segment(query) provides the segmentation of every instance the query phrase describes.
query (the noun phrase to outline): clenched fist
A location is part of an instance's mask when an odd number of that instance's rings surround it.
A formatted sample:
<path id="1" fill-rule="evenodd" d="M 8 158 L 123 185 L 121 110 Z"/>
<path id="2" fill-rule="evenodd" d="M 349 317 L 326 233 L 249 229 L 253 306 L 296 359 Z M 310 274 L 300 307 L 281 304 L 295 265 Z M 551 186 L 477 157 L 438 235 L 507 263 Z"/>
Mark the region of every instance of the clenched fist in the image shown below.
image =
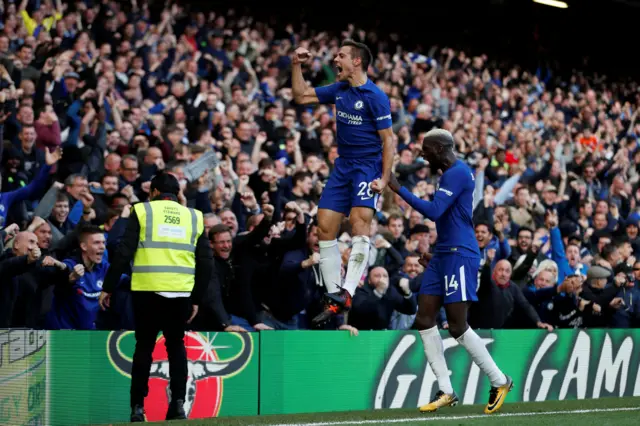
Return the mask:
<path id="1" fill-rule="evenodd" d="M 300 47 L 295 50 L 293 57 L 293 64 L 301 64 L 307 62 L 311 57 L 311 55 L 308 49 Z"/>
<path id="2" fill-rule="evenodd" d="M 264 204 L 262 207 L 262 210 L 266 218 L 268 218 L 268 220 L 271 220 L 273 216 L 275 210 L 273 205 L 268 204 Z"/>
<path id="3" fill-rule="evenodd" d="M 79 264 L 78 264 L 74 266 L 73 270 L 70 275 L 69 280 L 70 282 L 74 282 L 84 275 L 85 273 L 85 269 L 83 265 Z"/>
<path id="4" fill-rule="evenodd" d="M 381 194 L 387 186 L 389 182 L 385 179 L 380 178 L 375 180 L 371 183 L 371 189 L 374 193 Z"/>
<path id="5" fill-rule="evenodd" d="M 41 255 L 41 253 L 40 249 L 36 246 L 27 253 L 27 259 L 28 263 L 32 263 L 39 259 Z"/>

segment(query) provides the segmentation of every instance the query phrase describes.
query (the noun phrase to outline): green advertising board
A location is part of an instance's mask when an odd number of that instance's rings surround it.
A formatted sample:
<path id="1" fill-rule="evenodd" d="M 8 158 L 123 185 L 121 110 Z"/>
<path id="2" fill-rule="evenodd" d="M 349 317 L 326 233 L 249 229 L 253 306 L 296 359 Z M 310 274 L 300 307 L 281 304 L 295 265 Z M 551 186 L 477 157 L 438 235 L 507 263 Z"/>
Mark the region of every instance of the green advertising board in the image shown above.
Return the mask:
<path id="1" fill-rule="evenodd" d="M 128 421 L 130 413 L 129 393 L 131 365 L 135 344 L 134 332 L 70 331 L 37 332 L 20 330 L 0 331 L 0 425 L 67 425 L 98 424 Z M 259 348 L 256 334 L 216 333 L 187 333 L 185 337 L 189 374 L 185 407 L 189 418 L 201 418 L 237 415 L 256 415 L 258 406 L 258 388 Z M 154 352 L 149 385 L 149 395 L 144 402 L 148 421 L 164 420 L 168 404 L 168 361 L 163 337 L 159 336 Z"/>
<path id="2" fill-rule="evenodd" d="M 351 337 L 348 333 L 314 332 L 266 333 L 261 335 L 260 414 L 274 414 L 417 407 L 428 402 L 437 389 L 437 381 L 425 358 L 418 332 L 361 332 L 358 337 Z M 562 330 L 552 333 L 541 330 L 501 330 L 478 332 L 500 368 L 515 379 L 515 389 L 508 395 L 507 402 L 595 398 L 607 396 L 640 396 L 640 351 L 633 350 L 640 342 L 640 330 L 602 330 Z M 456 340 L 443 333 L 444 347 L 453 385 L 463 404 L 486 403 L 490 386 L 487 379 Z"/>
<path id="3" fill-rule="evenodd" d="M 42 425 L 49 424 L 46 417 L 47 377 L 47 332 L 30 330 L 0 330 L 0 425 Z"/>
<path id="4" fill-rule="evenodd" d="M 395 408 L 413 408 L 427 402 L 437 389 L 437 382 L 426 360 L 418 333 L 393 331 L 363 332 L 353 338 L 348 332 L 322 331 L 272 331 L 258 334 L 234 333 L 188 333 L 185 337 L 189 367 L 188 389 L 185 407 L 190 418 L 266 414 L 278 414 Z M 130 374 L 135 341 L 133 332 L 0 330 L 0 425 L 59 425 L 104 424 L 128 421 Z M 552 333 L 541 330 L 503 330 L 478 332 L 501 369 L 514 378 L 515 386 L 506 402 L 596 398 L 608 396 L 640 396 L 640 351 L 634 350 L 640 343 L 640 330 L 602 330 L 562 330 Z M 487 379 L 456 340 L 443 333 L 445 353 L 453 384 L 463 404 L 486 403 L 489 388 Z M 145 408 L 150 421 L 163 420 L 167 408 L 168 363 L 163 339 L 160 335 L 154 353 Z"/>

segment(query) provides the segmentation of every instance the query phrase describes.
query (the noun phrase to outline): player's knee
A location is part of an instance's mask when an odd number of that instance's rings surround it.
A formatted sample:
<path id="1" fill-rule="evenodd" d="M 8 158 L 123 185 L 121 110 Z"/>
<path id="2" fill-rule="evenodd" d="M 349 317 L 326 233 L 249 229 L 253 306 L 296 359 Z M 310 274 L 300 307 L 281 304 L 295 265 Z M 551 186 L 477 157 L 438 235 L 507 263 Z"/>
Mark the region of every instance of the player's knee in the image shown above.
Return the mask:
<path id="1" fill-rule="evenodd" d="M 416 316 L 414 323 L 414 328 L 420 331 L 421 330 L 431 329 L 437 325 L 435 319 L 436 318 L 431 318 L 424 316 Z"/>
<path id="2" fill-rule="evenodd" d="M 464 334 L 468 327 L 466 321 L 465 321 L 458 323 L 449 321 L 448 323 L 449 329 L 448 328 L 449 333 L 452 337 L 456 339 L 463 335 Z"/>
<path id="3" fill-rule="evenodd" d="M 320 241 L 328 241 L 336 239 L 336 233 L 335 228 L 334 230 L 332 226 L 328 226 L 320 227 L 319 225 L 318 230 L 318 237 Z"/>
<path id="4" fill-rule="evenodd" d="M 364 218 L 357 216 L 353 215 L 350 218 L 350 222 L 352 230 L 352 236 L 360 235 L 369 236 L 370 232 L 370 221 L 368 221 Z"/>

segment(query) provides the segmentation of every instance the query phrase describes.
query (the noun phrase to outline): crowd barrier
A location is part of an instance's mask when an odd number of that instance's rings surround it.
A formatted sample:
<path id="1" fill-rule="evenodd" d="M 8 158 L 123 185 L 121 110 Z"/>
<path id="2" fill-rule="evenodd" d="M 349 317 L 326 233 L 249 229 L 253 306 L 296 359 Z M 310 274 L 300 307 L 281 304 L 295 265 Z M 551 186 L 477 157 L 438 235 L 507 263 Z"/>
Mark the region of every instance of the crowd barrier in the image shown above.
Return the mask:
<path id="1" fill-rule="evenodd" d="M 415 407 L 429 401 L 438 384 L 424 356 L 418 333 L 393 331 L 363 332 L 355 338 L 346 332 L 294 331 L 274 331 L 248 334 L 226 333 L 188 333 L 185 338 L 189 363 L 189 377 L 185 407 L 190 418 L 268 414 L 278 414 Z M 129 383 L 135 340 L 133 332 L 77 331 L 41 331 L 12 329 L 0 331 L 0 425 L 60 425 L 101 424 L 127 421 L 129 414 Z M 515 387 L 506 402 L 596 398 L 608 396 L 640 396 L 640 351 L 634 349 L 640 342 L 640 329 L 599 329 L 595 330 L 562 330 L 551 333 L 541 330 L 499 330 L 478 332 L 500 367 L 515 379 Z M 463 404 L 485 403 L 489 389 L 489 382 L 454 339 L 443 333 L 445 351 L 454 386 Z M 149 421 L 163 420 L 167 407 L 168 362 L 163 339 L 160 335 L 153 356 L 149 394 L 145 406 Z"/>

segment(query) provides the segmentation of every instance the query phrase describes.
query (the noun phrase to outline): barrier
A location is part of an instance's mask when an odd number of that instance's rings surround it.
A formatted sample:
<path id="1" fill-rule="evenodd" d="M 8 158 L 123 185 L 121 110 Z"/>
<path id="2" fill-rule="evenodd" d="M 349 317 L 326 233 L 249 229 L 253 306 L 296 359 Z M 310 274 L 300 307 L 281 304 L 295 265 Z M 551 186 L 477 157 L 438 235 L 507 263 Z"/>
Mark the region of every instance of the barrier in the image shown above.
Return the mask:
<path id="1" fill-rule="evenodd" d="M 12 330 L 0 332 L 0 408 L 0 425 L 62 425 L 99 424 L 128 421 L 130 411 L 129 394 L 131 365 L 135 344 L 134 332 L 72 331 L 39 331 Z M 258 377 L 259 347 L 256 334 L 214 333 L 187 333 L 185 339 L 189 364 L 189 376 L 185 406 L 190 418 L 242 415 L 256 415 L 258 407 Z M 164 420 L 168 403 L 168 365 L 164 339 L 160 336 L 154 349 L 148 398 L 144 401 L 148 421 Z M 37 336 L 42 344 L 38 346 L 27 346 L 22 342 L 35 340 L 28 336 Z"/>
<path id="2" fill-rule="evenodd" d="M 319 331 L 277 331 L 249 334 L 223 333 L 188 333 L 185 338 L 189 363 L 189 377 L 186 407 L 190 418 L 415 407 L 429 400 L 436 388 L 436 380 L 424 357 L 422 345 L 417 332 L 361 332 L 358 337 L 351 337 L 347 332 Z M 128 421 L 130 372 L 135 340 L 132 332 L 0 330 L 0 424 L 51 425 L 92 424 Z M 640 351 L 633 351 L 640 342 L 640 329 L 601 330 L 562 330 L 552 333 L 541 330 L 502 330 L 478 332 L 500 367 L 514 378 L 516 386 L 506 402 L 596 398 L 608 396 L 640 396 Z M 445 351 L 454 386 L 464 404 L 485 403 L 489 388 L 488 381 L 454 339 L 443 333 Z M 168 365 L 163 339 L 160 335 L 154 352 L 148 396 L 145 405 L 149 421 L 162 420 L 167 408 Z"/>
<path id="3" fill-rule="evenodd" d="M 260 414 L 275 414 L 392 408 L 413 408 L 428 402 L 437 389 L 437 381 L 424 356 L 423 347 L 418 332 L 362 332 L 355 339 L 346 333 L 316 332 L 265 333 L 261 335 Z M 640 342 L 640 331 L 631 329 L 600 330 L 562 330 L 552 333 L 542 330 L 499 330 L 478 332 L 500 368 L 514 379 L 516 386 L 505 401 L 516 402 L 593 398 L 608 396 L 640 396 L 640 351 L 633 350 Z M 443 333 L 445 353 L 453 385 L 463 404 L 486 403 L 490 386 L 487 379 L 456 340 Z"/>

